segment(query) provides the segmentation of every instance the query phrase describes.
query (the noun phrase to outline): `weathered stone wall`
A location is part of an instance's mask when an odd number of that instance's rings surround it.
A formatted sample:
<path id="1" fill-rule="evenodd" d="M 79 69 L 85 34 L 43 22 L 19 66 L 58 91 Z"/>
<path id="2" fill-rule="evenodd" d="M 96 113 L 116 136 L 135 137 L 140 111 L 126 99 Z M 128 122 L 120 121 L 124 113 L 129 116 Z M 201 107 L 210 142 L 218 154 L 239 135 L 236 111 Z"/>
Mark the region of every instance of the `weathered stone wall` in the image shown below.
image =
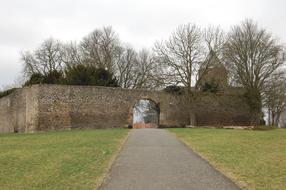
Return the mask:
<path id="1" fill-rule="evenodd" d="M 24 87 L 26 99 L 25 97 L 26 103 L 26 122 L 24 126 L 25 127 L 21 127 L 21 131 L 30 132 L 34 132 L 38 131 L 37 126 L 38 128 L 39 122 L 38 117 L 40 112 L 39 107 L 39 95 L 41 94 L 40 89 L 38 86 L 33 86 L 31 87 L 26 87 L 25 89 Z"/>
<path id="2" fill-rule="evenodd" d="M 231 90 L 216 94 L 208 93 L 202 93 L 194 104 L 193 107 L 196 123 L 197 126 L 249 126 L 250 124 L 251 116 L 248 105 L 245 102 L 243 98 L 243 92 L 235 90 Z"/>
<path id="3" fill-rule="evenodd" d="M 188 114 L 182 110 L 183 105 L 181 104 L 180 97 L 163 92 L 138 90 L 131 90 L 114 88 L 83 86 L 67 86 L 47 85 L 39 86 L 40 95 L 39 93 L 39 123 L 38 130 L 54 129 L 85 128 L 100 128 L 121 127 L 125 125 L 132 124 L 133 106 L 141 99 L 150 99 L 160 105 L 160 124 L 165 125 L 171 125 L 184 126 L 188 121 Z"/>
<path id="4" fill-rule="evenodd" d="M 36 95 L 37 87 L 27 87 L 22 89 L 18 89 L 13 93 L 7 96 L 0 99 L 0 133 L 13 132 L 27 132 L 34 131 L 30 128 L 37 125 L 36 121 L 37 107 L 36 108 L 37 100 Z"/>
<path id="5" fill-rule="evenodd" d="M 1 99 L 0 100 L 0 133 L 6 133 L 13 132 L 14 130 L 14 128 L 12 124 L 11 115 L 11 96 L 8 96 Z"/>
<path id="6" fill-rule="evenodd" d="M 149 99 L 157 103 L 160 108 L 160 126 L 177 126 L 182 127 L 188 125 L 190 121 L 190 116 L 184 96 L 176 95 L 160 91 L 132 90 L 116 88 L 99 87 L 91 86 L 75 86 L 53 85 L 35 85 L 35 86 L 23 88 L 8 96 L 0 99 L 0 132 L 11 132 L 15 131 L 24 132 L 30 132 L 54 130 L 65 130 L 85 128 L 105 128 L 122 127 L 132 124 L 133 118 L 133 106 L 141 99 Z M 249 125 L 249 114 L 247 105 L 246 105 L 238 92 L 229 92 L 222 94 L 215 95 L 209 94 L 201 94 L 192 107 L 192 117 L 195 121 L 195 124 L 200 126 L 207 125 Z"/>

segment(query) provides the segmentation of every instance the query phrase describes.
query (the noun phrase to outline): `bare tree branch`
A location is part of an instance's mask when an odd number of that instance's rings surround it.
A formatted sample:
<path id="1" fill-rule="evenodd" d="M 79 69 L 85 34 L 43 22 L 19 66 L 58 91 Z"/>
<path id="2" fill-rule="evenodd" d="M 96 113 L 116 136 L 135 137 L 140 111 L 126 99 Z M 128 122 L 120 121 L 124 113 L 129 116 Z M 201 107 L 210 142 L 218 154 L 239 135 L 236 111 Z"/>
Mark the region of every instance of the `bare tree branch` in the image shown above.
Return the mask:
<path id="1" fill-rule="evenodd" d="M 252 110 L 255 114 L 256 120 L 262 108 L 261 97 L 262 92 L 265 82 L 271 75 L 273 73 L 283 65 L 285 60 L 285 55 L 283 47 L 273 38 L 271 34 L 266 32 L 264 29 L 260 29 L 252 20 L 247 20 L 238 26 L 235 26 L 229 34 L 227 42 L 224 47 L 224 57 L 229 69 L 235 80 L 237 84 L 243 86 L 246 90 L 247 99 Z"/>

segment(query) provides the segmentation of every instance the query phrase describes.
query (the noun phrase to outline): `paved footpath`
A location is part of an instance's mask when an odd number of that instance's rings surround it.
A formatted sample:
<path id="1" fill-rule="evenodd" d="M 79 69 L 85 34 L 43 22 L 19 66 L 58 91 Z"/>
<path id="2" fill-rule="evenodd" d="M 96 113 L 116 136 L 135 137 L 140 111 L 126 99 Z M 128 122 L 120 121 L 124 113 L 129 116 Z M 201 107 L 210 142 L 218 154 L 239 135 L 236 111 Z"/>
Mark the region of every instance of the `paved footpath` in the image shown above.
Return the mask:
<path id="1" fill-rule="evenodd" d="M 235 190 L 239 189 L 234 183 L 212 167 L 186 146 L 182 143 L 178 141 L 174 135 L 167 131 L 162 129 L 133 129 L 123 149 L 112 167 L 111 172 L 100 189 L 103 190 Z"/>

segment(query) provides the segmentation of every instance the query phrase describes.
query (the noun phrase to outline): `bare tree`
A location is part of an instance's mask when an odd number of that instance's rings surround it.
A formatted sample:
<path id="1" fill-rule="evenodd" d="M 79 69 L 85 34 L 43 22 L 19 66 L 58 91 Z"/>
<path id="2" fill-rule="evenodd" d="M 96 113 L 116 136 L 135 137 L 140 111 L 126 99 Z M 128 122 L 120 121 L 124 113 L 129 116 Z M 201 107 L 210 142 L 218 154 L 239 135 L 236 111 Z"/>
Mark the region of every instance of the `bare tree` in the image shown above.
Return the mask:
<path id="1" fill-rule="evenodd" d="M 189 24 L 185 25 L 179 26 L 176 30 L 167 41 L 155 44 L 155 51 L 158 59 L 164 68 L 164 73 L 166 82 L 173 85 L 183 85 L 187 90 L 188 97 L 196 98 L 195 93 L 198 89 L 201 80 L 207 72 L 211 63 L 212 63 L 214 57 L 220 60 L 223 45 L 225 41 L 224 32 L 218 27 L 209 27 L 205 30 L 201 30 L 198 26 Z"/>
<path id="2" fill-rule="evenodd" d="M 153 89 L 161 85 L 159 77 L 158 79 L 159 69 L 158 65 L 155 61 L 154 57 L 147 49 L 143 49 L 138 53 L 133 49 L 127 46 L 122 53 L 121 59 L 116 65 L 115 72 L 121 87 L 126 88 L 136 89 L 140 88 L 149 89 Z"/>
<path id="3" fill-rule="evenodd" d="M 154 56 L 150 51 L 146 49 L 142 49 L 138 54 L 137 59 L 137 64 L 135 65 L 134 72 L 135 75 L 134 80 L 135 87 L 137 88 L 152 89 L 157 88 L 161 86 L 163 81 L 161 81 L 162 77 L 160 77 L 161 69 L 158 64 L 155 60 Z"/>
<path id="4" fill-rule="evenodd" d="M 64 44 L 62 48 L 62 58 L 63 62 L 67 65 L 71 65 L 82 64 L 84 63 L 82 53 L 77 43 L 75 42 L 69 42 L 71 43 Z"/>
<path id="5" fill-rule="evenodd" d="M 127 47 L 122 51 L 120 60 L 117 62 L 116 62 L 114 70 L 118 80 L 119 85 L 123 88 L 134 88 L 134 68 L 137 63 L 137 54 L 133 48 Z"/>
<path id="6" fill-rule="evenodd" d="M 114 64 L 120 60 L 121 48 L 120 41 L 117 35 L 112 29 L 112 27 L 104 27 L 101 29 L 97 29 L 95 30 L 86 37 L 83 40 L 80 45 L 83 58 L 83 62 L 86 64 L 90 64 L 99 67 L 107 68 L 108 70 L 112 71 Z"/>
<path id="7" fill-rule="evenodd" d="M 31 76 L 32 74 L 39 73 L 43 75 L 47 75 L 49 73 L 53 71 L 58 71 L 63 69 L 64 63 L 62 59 L 62 45 L 60 42 L 51 38 L 47 40 L 46 40 L 42 43 L 40 47 L 33 52 L 29 52 L 29 51 L 22 53 L 21 58 L 24 64 L 24 75 L 27 77 Z"/>
<path id="8" fill-rule="evenodd" d="M 204 30 L 204 37 L 203 35 L 205 45 L 207 50 L 207 54 L 211 53 L 209 52 L 214 52 L 219 59 L 223 59 L 223 54 L 222 56 L 223 50 L 223 48 L 226 41 L 225 34 L 223 30 L 219 27 L 210 26 Z"/>
<path id="9" fill-rule="evenodd" d="M 283 48 L 277 41 L 273 39 L 272 35 L 265 30 L 260 28 L 252 20 L 247 20 L 240 25 L 235 26 L 229 34 L 224 50 L 224 56 L 229 69 L 236 80 L 236 84 L 243 86 L 246 91 L 246 96 L 252 112 L 253 124 L 258 124 L 261 116 L 262 100 L 261 95 L 265 82 L 271 75 L 275 71 L 284 63 L 285 57 Z"/>
<path id="10" fill-rule="evenodd" d="M 201 80 L 207 72 L 211 63 L 213 62 L 213 57 L 220 56 L 220 52 L 224 42 L 224 36 L 222 31 L 220 28 L 210 27 L 204 31 L 195 25 L 187 24 L 178 27 L 168 40 L 155 44 L 156 57 L 164 69 L 163 70 L 165 81 L 171 85 L 183 85 L 185 90 L 186 100 L 186 104 L 191 108 L 193 102 L 197 97 L 199 86 Z M 193 116 L 192 109 L 189 109 L 190 120 L 190 124 L 195 124 L 195 119 Z"/>
<path id="11" fill-rule="evenodd" d="M 203 37 L 201 29 L 195 25 L 187 24 L 178 27 L 168 40 L 161 42 L 157 42 L 155 45 L 155 50 L 158 60 L 164 67 L 164 74 L 169 82 L 176 85 L 179 84 L 185 86 L 187 90 L 188 94 L 191 94 L 192 82 L 196 71 L 200 66 L 204 58 Z"/>
<path id="12" fill-rule="evenodd" d="M 281 72 L 272 75 L 266 82 L 264 86 L 263 93 L 264 105 L 267 109 L 268 113 L 268 124 L 278 126 L 278 123 L 280 119 L 281 114 L 285 111 L 286 111 L 286 78 L 285 73 Z"/>

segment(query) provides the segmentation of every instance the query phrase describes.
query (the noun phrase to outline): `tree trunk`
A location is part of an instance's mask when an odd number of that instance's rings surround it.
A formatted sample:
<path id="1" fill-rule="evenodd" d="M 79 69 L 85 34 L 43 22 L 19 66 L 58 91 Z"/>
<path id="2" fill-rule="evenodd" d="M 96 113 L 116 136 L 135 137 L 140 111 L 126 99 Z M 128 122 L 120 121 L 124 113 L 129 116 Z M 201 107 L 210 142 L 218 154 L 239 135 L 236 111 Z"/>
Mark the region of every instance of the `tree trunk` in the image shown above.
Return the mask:
<path id="1" fill-rule="evenodd" d="M 256 126 L 260 125 L 261 112 L 252 112 L 251 115 L 251 124 L 252 126 Z"/>
<path id="2" fill-rule="evenodd" d="M 268 126 L 272 125 L 271 124 L 271 112 L 269 107 L 268 109 Z"/>

